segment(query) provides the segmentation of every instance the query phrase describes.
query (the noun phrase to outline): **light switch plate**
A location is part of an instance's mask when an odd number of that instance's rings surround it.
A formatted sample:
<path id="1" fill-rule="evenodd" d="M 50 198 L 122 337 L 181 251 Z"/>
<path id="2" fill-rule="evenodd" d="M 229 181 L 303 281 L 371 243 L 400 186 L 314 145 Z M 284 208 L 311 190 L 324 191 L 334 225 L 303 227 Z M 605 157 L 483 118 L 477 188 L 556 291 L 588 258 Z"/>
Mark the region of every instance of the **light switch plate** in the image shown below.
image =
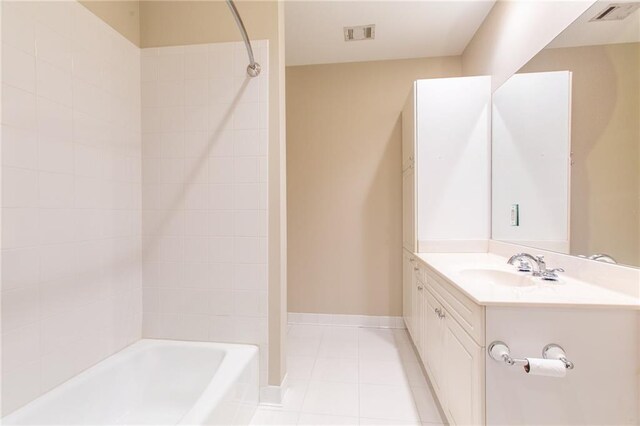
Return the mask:
<path id="1" fill-rule="evenodd" d="M 511 226 L 519 226 L 519 204 L 512 204 L 511 207 Z"/>

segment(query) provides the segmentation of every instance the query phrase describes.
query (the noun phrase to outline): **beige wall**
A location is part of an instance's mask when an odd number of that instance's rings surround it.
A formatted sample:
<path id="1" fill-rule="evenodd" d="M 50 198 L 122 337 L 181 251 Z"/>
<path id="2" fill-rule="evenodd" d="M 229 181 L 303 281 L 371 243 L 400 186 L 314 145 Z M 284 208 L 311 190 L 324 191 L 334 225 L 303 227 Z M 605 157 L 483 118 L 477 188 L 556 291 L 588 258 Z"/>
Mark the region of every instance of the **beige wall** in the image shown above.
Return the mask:
<path id="1" fill-rule="evenodd" d="M 462 63 L 464 75 L 491 75 L 493 90 L 497 88 L 541 50 L 596 1 L 595 0 L 559 1 L 542 1 L 526 0 L 518 1 L 498 0 L 485 20 L 463 52 Z"/>
<path id="2" fill-rule="evenodd" d="M 242 40 L 235 22 L 225 1 L 190 1 L 186 0 L 172 1 L 164 1 L 142 0 L 140 6 L 141 21 L 140 32 L 141 46 L 146 47 L 153 47 Z M 236 5 L 251 39 L 264 39 L 273 37 L 275 41 L 278 35 L 277 2 L 265 0 L 263 1 L 236 1 Z"/>
<path id="3" fill-rule="evenodd" d="M 614 45 L 551 49 L 544 49 L 522 68 L 521 72 L 572 70 L 572 136 L 571 207 L 571 254 L 587 255 L 602 252 L 610 254 L 623 264 L 640 265 L 640 126 L 640 42 Z"/>
<path id="4" fill-rule="evenodd" d="M 78 1 L 121 34 L 137 46 L 140 46 L 140 2 L 136 0 L 113 1 L 91 0 Z"/>
<path id="5" fill-rule="evenodd" d="M 401 111 L 414 79 L 457 76 L 461 73 L 460 57 L 422 59 L 287 67 L 287 165 L 289 290 L 288 304 L 290 312 L 380 315 L 402 315 L 402 228 Z"/>
<path id="6" fill-rule="evenodd" d="M 282 2 L 270 0 L 256 1 L 235 1 L 251 40 L 269 39 L 269 91 L 270 95 L 269 108 L 269 350 L 269 384 L 279 385 L 285 376 L 284 352 L 286 321 L 286 170 L 283 166 L 285 160 L 284 45 L 284 15 Z M 243 40 L 225 1 L 119 1 L 98 2 L 87 0 L 82 3 L 106 22 L 142 48 Z M 136 24 L 127 19 L 126 11 L 139 8 L 138 39 L 135 35 Z"/>

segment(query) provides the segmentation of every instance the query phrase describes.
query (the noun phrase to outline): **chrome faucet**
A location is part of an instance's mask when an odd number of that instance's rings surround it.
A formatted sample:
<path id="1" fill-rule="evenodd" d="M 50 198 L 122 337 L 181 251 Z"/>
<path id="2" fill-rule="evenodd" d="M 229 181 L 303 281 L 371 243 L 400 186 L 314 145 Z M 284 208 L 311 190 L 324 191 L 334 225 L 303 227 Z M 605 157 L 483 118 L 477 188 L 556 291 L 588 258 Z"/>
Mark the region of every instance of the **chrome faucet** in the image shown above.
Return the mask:
<path id="1" fill-rule="evenodd" d="M 605 253 L 599 253 L 587 257 L 589 258 L 587 259 L 594 260 L 609 263 L 615 264 L 617 263 L 615 259 L 611 256 Z"/>
<path id="2" fill-rule="evenodd" d="M 531 272 L 534 277 L 539 277 L 544 280 L 551 281 L 558 281 L 559 279 L 558 272 L 564 272 L 564 269 L 560 268 L 548 269 L 545 261 L 544 260 L 544 256 L 536 256 L 526 253 L 519 253 L 512 256 L 507 263 L 513 266 L 517 260 L 518 262 L 517 269 L 521 272 Z M 534 263 L 536 266 L 536 270 L 533 270 Z"/>

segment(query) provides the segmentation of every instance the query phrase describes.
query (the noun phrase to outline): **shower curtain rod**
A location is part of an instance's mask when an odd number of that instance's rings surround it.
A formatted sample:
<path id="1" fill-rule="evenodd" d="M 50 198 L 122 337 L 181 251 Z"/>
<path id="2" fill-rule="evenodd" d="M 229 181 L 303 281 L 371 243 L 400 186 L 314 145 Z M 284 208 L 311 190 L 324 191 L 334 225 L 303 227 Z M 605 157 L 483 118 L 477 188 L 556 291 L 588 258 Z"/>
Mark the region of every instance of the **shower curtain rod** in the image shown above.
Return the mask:
<path id="1" fill-rule="evenodd" d="M 247 74 L 251 77 L 255 77 L 260 74 L 261 68 L 259 64 L 255 62 L 252 47 L 249 38 L 242 20 L 234 3 L 233 0 L 226 0 L 227 3 L 233 15 L 243 38 L 248 55 L 250 64 L 247 67 Z"/>

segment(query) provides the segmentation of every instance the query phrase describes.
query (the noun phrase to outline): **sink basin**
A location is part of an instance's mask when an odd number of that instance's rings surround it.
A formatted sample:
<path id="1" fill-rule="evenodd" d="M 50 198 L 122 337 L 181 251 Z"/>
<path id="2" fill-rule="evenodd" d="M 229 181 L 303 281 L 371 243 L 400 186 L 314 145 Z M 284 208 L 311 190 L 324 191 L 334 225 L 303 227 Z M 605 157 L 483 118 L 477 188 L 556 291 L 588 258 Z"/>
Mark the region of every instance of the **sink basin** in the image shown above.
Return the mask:
<path id="1" fill-rule="evenodd" d="M 461 276 L 468 279 L 476 280 L 480 282 L 490 282 L 497 285 L 513 287 L 523 287 L 534 286 L 535 282 L 530 275 L 526 275 L 522 273 L 512 272 L 495 269 L 465 269 L 461 271 Z"/>

